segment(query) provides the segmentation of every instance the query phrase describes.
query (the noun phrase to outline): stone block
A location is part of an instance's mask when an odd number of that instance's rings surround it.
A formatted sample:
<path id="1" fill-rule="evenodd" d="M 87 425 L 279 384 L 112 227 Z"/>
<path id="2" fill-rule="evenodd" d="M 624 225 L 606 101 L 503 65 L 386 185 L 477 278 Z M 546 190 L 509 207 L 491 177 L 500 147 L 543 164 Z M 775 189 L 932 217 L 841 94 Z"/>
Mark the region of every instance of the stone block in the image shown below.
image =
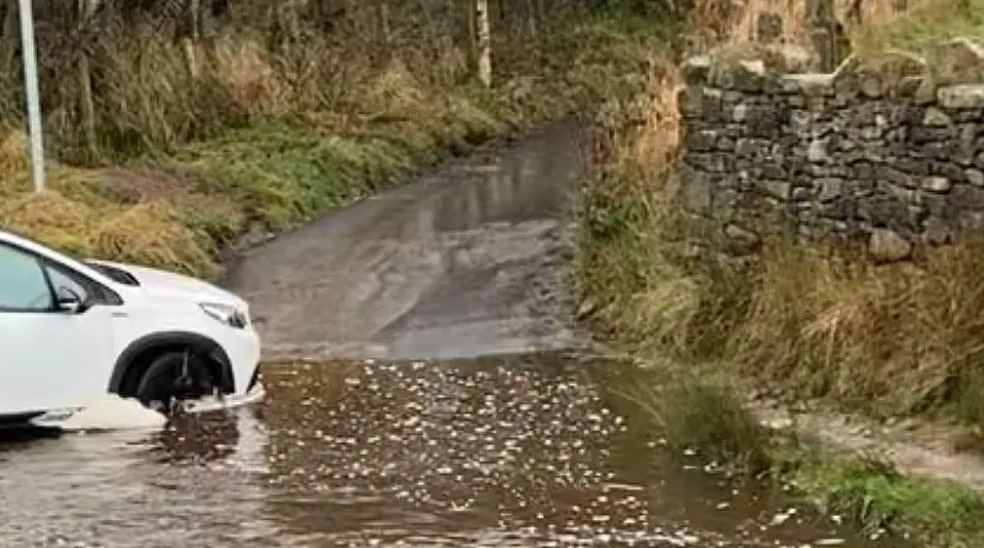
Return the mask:
<path id="1" fill-rule="evenodd" d="M 816 181 L 819 187 L 818 200 L 822 202 L 829 202 L 842 197 L 844 185 L 844 180 L 839 178 L 823 178 Z"/>
<path id="2" fill-rule="evenodd" d="M 965 185 L 954 185 L 949 194 L 949 202 L 953 211 L 958 211 L 975 210 L 984 211 L 984 188 L 963 184 Z"/>
<path id="3" fill-rule="evenodd" d="M 924 221 L 923 228 L 923 239 L 928 243 L 935 245 L 941 245 L 951 243 L 953 240 L 952 230 L 948 223 L 937 217 L 931 216 Z"/>
<path id="4" fill-rule="evenodd" d="M 781 88 L 785 93 L 801 94 L 808 97 L 831 97 L 835 95 L 835 90 L 834 86 L 835 82 L 833 74 L 819 73 L 811 74 L 791 74 L 780 77 L 779 82 Z"/>
<path id="5" fill-rule="evenodd" d="M 947 193 L 952 187 L 951 180 L 945 177 L 939 176 L 932 176 L 923 179 L 922 185 L 922 189 L 929 192 L 940 193 Z"/>
<path id="6" fill-rule="evenodd" d="M 777 180 L 761 179 L 755 183 L 759 190 L 768 196 L 783 201 L 787 201 L 790 199 L 791 195 L 792 184 L 788 181 L 782 180 Z"/>
<path id="7" fill-rule="evenodd" d="M 826 161 L 830 158 L 827 149 L 827 141 L 824 139 L 814 139 L 809 144 L 807 151 L 807 158 L 809 162 L 816 163 L 822 163 Z"/>
<path id="8" fill-rule="evenodd" d="M 925 126 L 934 127 L 945 127 L 952 124 L 952 120 L 950 116 L 937 107 L 930 106 L 930 107 L 926 109 L 922 122 Z"/>
<path id="9" fill-rule="evenodd" d="M 684 205 L 687 210 L 695 213 L 706 214 L 710 209 L 712 205 L 712 185 L 709 179 L 704 175 L 696 171 L 691 170 L 687 170 L 682 179 L 682 192 L 684 200 Z"/>
<path id="10" fill-rule="evenodd" d="M 975 168 L 965 169 L 964 173 L 967 181 L 972 185 L 978 187 L 984 187 L 984 171 Z"/>
<path id="11" fill-rule="evenodd" d="M 684 77 L 687 82 L 698 84 L 702 84 L 707 81 L 709 73 L 713 63 L 711 57 L 707 55 L 698 55 L 688 58 L 682 65 L 682 69 Z"/>
<path id="12" fill-rule="evenodd" d="M 978 236 L 984 233 L 984 211 L 962 211 L 957 218 L 957 225 L 961 233 L 974 235 Z"/>
<path id="13" fill-rule="evenodd" d="M 688 151 L 699 152 L 708 152 L 716 149 L 716 143 L 718 139 L 718 132 L 711 129 L 689 129 L 686 134 L 684 143 Z"/>
<path id="14" fill-rule="evenodd" d="M 685 161 L 694 168 L 703 171 L 714 174 L 728 173 L 730 165 L 731 155 L 720 153 L 687 153 Z"/>
<path id="15" fill-rule="evenodd" d="M 889 262 L 895 262 L 907 259 L 911 256 L 912 250 L 912 244 L 906 239 L 898 233 L 892 230 L 883 228 L 874 229 L 869 237 L 868 250 L 869 254 L 875 261 L 884 263 Z"/>
<path id="16" fill-rule="evenodd" d="M 960 84 L 942 87 L 937 90 L 937 97 L 939 102 L 944 108 L 953 109 L 979 109 L 984 108 L 984 84 Z"/>

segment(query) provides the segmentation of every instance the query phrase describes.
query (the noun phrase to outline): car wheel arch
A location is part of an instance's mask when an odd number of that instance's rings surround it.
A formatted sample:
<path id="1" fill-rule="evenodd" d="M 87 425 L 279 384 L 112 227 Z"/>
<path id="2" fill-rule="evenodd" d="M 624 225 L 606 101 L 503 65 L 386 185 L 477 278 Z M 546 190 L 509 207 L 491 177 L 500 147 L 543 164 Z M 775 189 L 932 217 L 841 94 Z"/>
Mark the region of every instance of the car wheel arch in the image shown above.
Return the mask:
<path id="1" fill-rule="evenodd" d="M 234 392 L 234 376 L 229 358 L 226 353 L 218 343 L 202 335 L 188 332 L 172 331 L 147 335 L 133 342 L 121 353 L 114 366 L 109 383 L 109 393 L 129 396 L 135 387 L 131 386 L 135 379 L 138 381 L 143 372 L 155 358 L 165 353 L 175 351 L 190 351 L 199 357 L 205 359 L 212 369 L 213 376 L 221 393 L 229 394 Z"/>

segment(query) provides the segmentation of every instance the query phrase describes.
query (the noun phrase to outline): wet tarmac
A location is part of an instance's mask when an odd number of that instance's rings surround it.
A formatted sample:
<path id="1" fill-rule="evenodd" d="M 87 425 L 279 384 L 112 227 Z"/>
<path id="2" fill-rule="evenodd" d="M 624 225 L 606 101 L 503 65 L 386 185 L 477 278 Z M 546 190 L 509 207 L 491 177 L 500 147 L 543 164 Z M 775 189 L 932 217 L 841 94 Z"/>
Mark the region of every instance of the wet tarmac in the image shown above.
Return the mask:
<path id="1" fill-rule="evenodd" d="M 263 374 L 270 395 L 264 404 L 233 411 L 188 417 L 159 432 L 73 435 L 0 444 L 0 546 L 212 547 L 223 546 L 824 546 L 890 546 L 852 537 L 831 521 L 790 505 L 774 490 L 738 482 L 694 456 L 689 460 L 669 459 L 644 419 L 627 411 L 605 371 L 612 364 L 592 363 L 566 356 L 532 356 L 442 363 L 348 363 L 273 365 Z"/>

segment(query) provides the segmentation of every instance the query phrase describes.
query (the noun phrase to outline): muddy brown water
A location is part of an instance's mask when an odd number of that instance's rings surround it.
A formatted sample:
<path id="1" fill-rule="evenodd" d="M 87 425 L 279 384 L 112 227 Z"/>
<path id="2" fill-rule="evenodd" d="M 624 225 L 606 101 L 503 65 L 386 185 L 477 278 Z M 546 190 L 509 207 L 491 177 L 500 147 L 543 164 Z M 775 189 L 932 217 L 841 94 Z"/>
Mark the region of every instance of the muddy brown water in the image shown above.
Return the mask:
<path id="1" fill-rule="evenodd" d="M 266 343 L 266 401 L 248 408 L 181 418 L 159 432 L 126 431 L 0 439 L 0 547 L 43 546 L 169 547 L 264 546 L 808 546 L 898 546 L 851 533 L 833 521 L 790 504 L 780 488 L 735 480 L 697 455 L 668 455 L 648 420 L 618 396 L 632 375 L 611 375 L 621 365 L 585 358 L 586 339 L 567 318 L 569 303 L 562 288 L 570 234 L 570 198 L 579 169 L 579 129 L 562 122 L 504 150 L 486 150 L 444 166 L 419 181 L 320 220 L 247 252 L 225 283 L 249 299 Z"/>
<path id="2" fill-rule="evenodd" d="M 780 492 L 741 482 L 710 468 L 700 458 L 668 459 L 656 436 L 620 402 L 603 370 L 613 366 L 562 356 L 535 356 L 438 363 L 337 363 L 270 366 L 264 376 L 270 395 L 263 405 L 183 419 L 160 432 L 145 434 L 117 432 L 9 442 L 0 447 L 0 546 L 581 546 L 819 546 L 822 541 L 844 546 L 885 546 L 848 533 L 828 519 L 787 503 Z"/>

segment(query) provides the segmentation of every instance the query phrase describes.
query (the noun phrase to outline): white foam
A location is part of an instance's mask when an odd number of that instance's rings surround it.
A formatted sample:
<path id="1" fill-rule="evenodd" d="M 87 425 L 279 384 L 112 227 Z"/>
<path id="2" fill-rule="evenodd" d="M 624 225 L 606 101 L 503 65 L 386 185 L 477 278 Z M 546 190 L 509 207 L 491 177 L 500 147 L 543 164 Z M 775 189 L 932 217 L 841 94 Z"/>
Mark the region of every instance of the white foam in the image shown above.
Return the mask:
<path id="1" fill-rule="evenodd" d="M 122 398 L 113 394 L 108 394 L 90 401 L 80 410 L 63 420 L 48 420 L 35 421 L 38 425 L 56 427 L 66 431 L 140 430 L 159 430 L 167 424 L 167 418 L 161 414 L 145 407 L 138 400 Z"/>
<path id="2" fill-rule="evenodd" d="M 53 412 L 32 421 L 36 426 L 59 429 L 71 432 L 88 431 L 159 430 L 165 427 L 168 421 L 165 415 L 145 407 L 135 399 L 122 398 L 114 394 L 106 394 L 90 401 L 74 413 Z M 192 414 L 206 413 L 234 409 L 260 401 L 266 396 L 262 386 L 258 386 L 247 395 L 236 397 L 207 397 L 182 403 L 182 412 Z"/>

